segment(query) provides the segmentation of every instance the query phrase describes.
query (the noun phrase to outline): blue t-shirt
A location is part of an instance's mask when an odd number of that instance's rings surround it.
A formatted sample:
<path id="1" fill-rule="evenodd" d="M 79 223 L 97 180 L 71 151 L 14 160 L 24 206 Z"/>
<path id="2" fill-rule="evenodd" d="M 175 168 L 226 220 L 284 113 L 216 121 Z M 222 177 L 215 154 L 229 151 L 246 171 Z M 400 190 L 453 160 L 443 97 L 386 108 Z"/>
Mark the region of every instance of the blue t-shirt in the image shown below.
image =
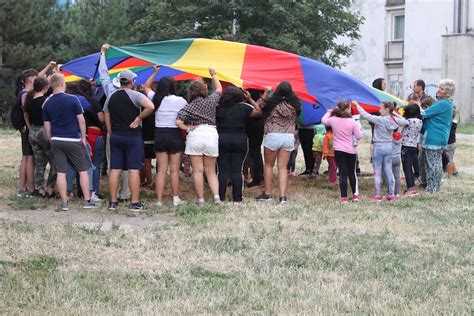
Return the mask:
<path id="1" fill-rule="evenodd" d="M 80 131 L 77 119 L 77 115 L 83 114 L 83 109 L 77 97 L 66 93 L 58 93 L 50 96 L 45 102 L 43 106 L 43 120 L 51 123 L 51 138 L 76 139 L 80 139 Z"/>

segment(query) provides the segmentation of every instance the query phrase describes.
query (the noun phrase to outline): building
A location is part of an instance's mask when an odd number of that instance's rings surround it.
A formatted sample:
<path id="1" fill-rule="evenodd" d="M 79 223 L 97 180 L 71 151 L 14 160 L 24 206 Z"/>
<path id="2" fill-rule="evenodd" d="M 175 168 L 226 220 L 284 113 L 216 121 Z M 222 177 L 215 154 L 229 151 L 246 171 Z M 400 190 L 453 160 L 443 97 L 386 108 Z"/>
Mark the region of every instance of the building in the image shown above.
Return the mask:
<path id="1" fill-rule="evenodd" d="M 388 92 L 403 98 L 407 97 L 411 92 L 414 79 L 422 79 L 427 83 L 426 92 L 434 97 L 437 85 L 441 78 L 451 78 L 455 80 L 458 88 L 455 97 L 455 103 L 459 110 L 459 117 L 462 122 L 474 121 L 474 106 L 473 102 L 474 84 L 474 0 L 355 0 L 351 8 L 366 18 L 360 30 L 361 39 L 354 44 L 354 52 L 346 61 L 346 66 L 342 69 L 369 84 L 378 77 L 386 78 Z"/>

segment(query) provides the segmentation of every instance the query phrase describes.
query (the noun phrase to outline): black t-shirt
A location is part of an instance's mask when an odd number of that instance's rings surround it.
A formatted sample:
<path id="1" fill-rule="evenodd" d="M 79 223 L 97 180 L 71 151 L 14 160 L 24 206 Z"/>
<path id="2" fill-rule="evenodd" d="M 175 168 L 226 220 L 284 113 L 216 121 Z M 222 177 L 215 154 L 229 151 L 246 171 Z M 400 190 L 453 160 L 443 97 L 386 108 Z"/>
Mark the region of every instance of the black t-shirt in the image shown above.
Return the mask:
<path id="1" fill-rule="evenodd" d="M 41 96 L 32 100 L 28 109 L 29 120 L 31 125 L 39 126 L 43 126 L 43 121 L 42 106 L 46 98 L 45 96 Z"/>
<path id="2" fill-rule="evenodd" d="M 142 122 L 142 136 L 144 141 L 152 141 L 154 140 L 155 128 L 155 112 L 152 113 L 152 114 L 144 118 Z"/>
<path id="3" fill-rule="evenodd" d="M 218 106 L 216 109 L 216 114 L 217 128 L 218 132 L 240 132 L 245 133 L 247 120 L 253 110 L 252 106 L 246 103 L 236 103 L 230 106 Z"/>
<path id="4" fill-rule="evenodd" d="M 448 141 L 448 144 L 452 144 L 456 142 L 456 134 L 457 124 L 456 122 L 452 122 L 451 129 L 450 128 L 450 133 Z"/>
<path id="5" fill-rule="evenodd" d="M 88 100 L 91 105 L 88 108 L 84 109 L 84 116 L 86 123 L 87 128 L 88 127 L 92 127 L 90 126 L 101 128 L 101 124 L 99 120 L 98 113 L 102 113 L 102 108 L 97 100 L 91 98 L 87 98 L 87 102 Z"/>

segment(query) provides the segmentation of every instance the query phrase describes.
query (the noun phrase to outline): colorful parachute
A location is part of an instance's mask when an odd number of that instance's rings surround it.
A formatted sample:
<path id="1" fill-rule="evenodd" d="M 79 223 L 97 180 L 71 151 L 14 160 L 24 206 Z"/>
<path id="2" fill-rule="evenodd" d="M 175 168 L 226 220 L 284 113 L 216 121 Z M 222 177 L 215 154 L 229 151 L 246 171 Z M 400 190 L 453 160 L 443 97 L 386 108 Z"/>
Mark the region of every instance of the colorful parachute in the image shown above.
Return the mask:
<path id="1" fill-rule="evenodd" d="M 156 78 L 171 76 L 178 80 L 194 79 L 196 76 L 209 77 L 208 66 L 216 69 L 219 79 L 244 88 L 262 89 L 267 86 L 275 87 L 283 80 L 290 81 L 294 90 L 303 101 L 303 114 L 301 120 L 304 125 L 319 122 L 326 110 L 334 107 L 338 100 L 356 100 L 368 111 L 377 111 L 381 101 L 386 100 L 394 101 L 403 106 L 403 101 L 366 85 L 358 79 L 339 70 L 314 60 L 286 52 L 259 46 L 226 41 L 206 39 L 182 39 L 117 47 L 111 46 L 106 55 L 107 64 L 112 77 L 122 70 L 129 69 L 138 74 L 136 83 L 142 85 L 151 74 L 153 65 L 157 64 L 161 66 Z M 98 76 L 97 68 L 99 57 L 98 52 L 69 62 L 60 67 L 69 82 L 80 78 L 95 80 Z"/>

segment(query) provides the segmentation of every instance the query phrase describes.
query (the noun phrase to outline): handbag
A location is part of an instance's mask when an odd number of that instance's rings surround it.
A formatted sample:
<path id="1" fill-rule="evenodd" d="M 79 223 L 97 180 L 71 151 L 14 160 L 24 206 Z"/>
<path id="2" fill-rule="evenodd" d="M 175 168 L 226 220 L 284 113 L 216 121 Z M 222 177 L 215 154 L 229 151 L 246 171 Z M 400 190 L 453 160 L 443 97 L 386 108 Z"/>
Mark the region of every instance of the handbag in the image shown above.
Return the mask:
<path id="1" fill-rule="evenodd" d="M 398 127 L 393 133 L 393 140 L 398 141 L 400 141 L 402 138 L 402 133 L 398 131 Z M 391 118 L 398 126 L 398 123 L 394 118 L 392 115 Z"/>

